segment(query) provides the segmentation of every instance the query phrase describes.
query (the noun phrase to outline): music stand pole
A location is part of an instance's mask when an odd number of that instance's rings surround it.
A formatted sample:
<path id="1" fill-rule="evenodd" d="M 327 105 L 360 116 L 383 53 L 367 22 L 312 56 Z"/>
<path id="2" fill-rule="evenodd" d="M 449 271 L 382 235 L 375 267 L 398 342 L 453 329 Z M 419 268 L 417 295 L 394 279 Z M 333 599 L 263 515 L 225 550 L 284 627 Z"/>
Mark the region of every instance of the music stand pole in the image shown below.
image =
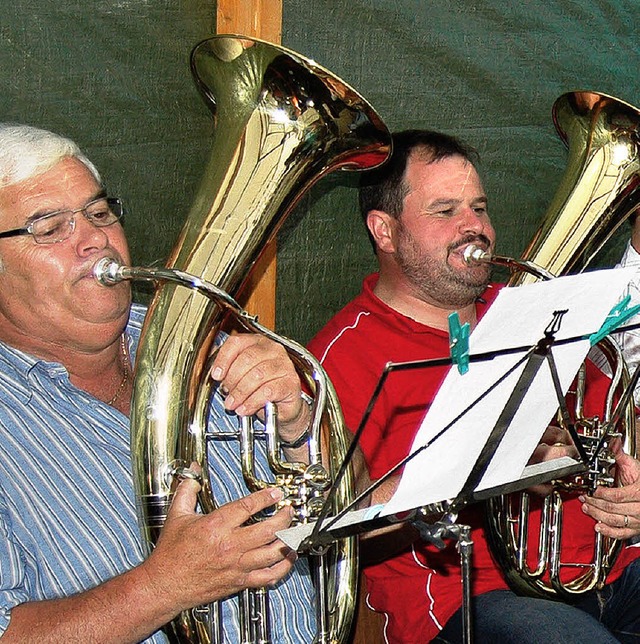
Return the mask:
<path id="1" fill-rule="evenodd" d="M 463 640 L 464 644 L 471 644 L 473 635 L 472 630 L 471 601 L 472 601 L 471 580 L 471 559 L 473 548 L 473 541 L 471 538 L 471 528 L 467 525 L 460 525 L 460 533 L 458 537 L 458 549 L 460 554 L 461 564 L 462 594 L 462 614 Z"/>
<path id="2" fill-rule="evenodd" d="M 462 620 L 462 638 L 463 644 L 472 644 L 472 624 L 471 605 L 472 601 L 471 580 L 471 561 L 473 549 L 473 541 L 471 537 L 471 529 L 469 525 L 456 523 L 456 515 L 449 513 L 439 521 L 433 524 L 429 524 L 419 519 L 412 520 L 411 524 L 419 533 L 421 538 L 442 550 L 445 546 L 444 539 L 456 539 L 456 548 L 460 555 L 461 568 L 462 602 L 461 610 Z"/>

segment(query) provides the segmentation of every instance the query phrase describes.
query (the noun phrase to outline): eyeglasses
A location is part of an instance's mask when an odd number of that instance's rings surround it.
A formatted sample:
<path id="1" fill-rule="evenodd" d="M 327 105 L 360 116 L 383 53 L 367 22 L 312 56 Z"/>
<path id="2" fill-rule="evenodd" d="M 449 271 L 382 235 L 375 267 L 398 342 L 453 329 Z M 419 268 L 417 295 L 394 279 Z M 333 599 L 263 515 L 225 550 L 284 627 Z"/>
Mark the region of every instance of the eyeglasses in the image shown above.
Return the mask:
<path id="1" fill-rule="evenodd" d="M 44 215 L 34 220 L 26 227 L 0 232 L 0 238 L 5 238 L 30 234 L 38 244 L 50 244 L 62 242 L 70 237 L 75 229 L 76 214 L 80 213 L 95 226 L 100 228 L 110 226 L 123 217 L 124 211 L 122 201 L 118 198 L 111 198 L 101 197 L 90 202 L 83 207 L 75 210 L 64 210 Z"/>

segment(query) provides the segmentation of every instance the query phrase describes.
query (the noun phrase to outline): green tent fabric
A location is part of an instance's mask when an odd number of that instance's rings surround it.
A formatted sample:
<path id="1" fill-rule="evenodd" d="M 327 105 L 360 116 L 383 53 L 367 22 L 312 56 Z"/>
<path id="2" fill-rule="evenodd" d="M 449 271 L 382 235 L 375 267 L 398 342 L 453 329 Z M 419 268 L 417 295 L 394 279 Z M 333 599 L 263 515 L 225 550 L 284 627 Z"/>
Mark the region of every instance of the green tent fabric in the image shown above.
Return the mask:
<path id="1" fill-rule="evenodd" d="M 640 106 L 640 70 L 639 23 L 636 0 L 532 0 L 518 3 L 481 0 L 283 0 L 283 44 L 314 59 L 350 83 L 371 102 L 391 129 L 426 127 L 457 134 L 478 148 L 501 253 L 518 255 L 531 236 L 554 193 L 565 167 L 566 150 L 555 133 L 550 114 L 553 102 L 562 92 L 591 88 Z M 127 227 L 135 263 L 162 263 L 171 249 L 196 190 L 209 150 L 213 122 L 191 79 L 187 57 L 194 44 L 215 33 L 215 2 L 200 0 L 148 0 L 139 3 L 120 0 L 14 0 L 0 5 L 0 67 L 3 73 L 0 120 L 32 123 L 76 138 L 102 171 L 110 191 L 122 197 L 128 206 Z M 359 290 L 362 277 L 376 265 L 356 208 L 356 175 L 339 173 L 321 180 L 289 218 L 278 239 L 277 330 L 305 343 L 325 321 Z M 624 233 L 599 260 L 604 265 L 616 260 Z"/>
<path id="2" fill-rule="evenodd" d="M 603 1 L 533 0 L 526 2 L 494 2 L 487 0 L 317 0 L 311 2 L 284 0 L 283 44 L 314 58 L 357 88 L 374 106 L 391 129 L 431 128 L 459 136 L 479 149 L 483 176 L 501 253 L 519 256 L 532 236 L 561 179 L 566 165 L 566 149 L 556 134 L 551 117 L 552 103 L 564 92 L 587 89 L 609 94 L 640 107 L 640 22 L 636 2 L 620 0 Z M 376 265 L 358 213 L 353 178 L 331 177 L 322 181 L 292 218 L 279 249 L 278 327 L 287 335 L 305 340 L 360 289 L 361 278 Z M 626 231 L 625 227 L 598 259 L 602 266 L 616 261 Z"/>

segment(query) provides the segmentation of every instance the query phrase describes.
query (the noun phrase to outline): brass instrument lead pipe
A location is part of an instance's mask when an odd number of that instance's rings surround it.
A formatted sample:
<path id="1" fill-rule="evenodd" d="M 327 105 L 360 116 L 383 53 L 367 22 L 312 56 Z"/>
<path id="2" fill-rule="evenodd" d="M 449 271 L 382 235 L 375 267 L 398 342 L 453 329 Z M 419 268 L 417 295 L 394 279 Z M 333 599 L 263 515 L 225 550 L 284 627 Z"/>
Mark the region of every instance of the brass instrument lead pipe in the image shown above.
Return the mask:
<path id="1" fill-rule="evenodd" d="M 506 256 L 492 255 L 481 248 L 474 245 L 468 245 L 463 254 L 464 261 L 469 264 L 476 262 L 490 263 L 507 267 L 513 270 L 523 271 L 544 280 L 549 280 L 554 278 L 555 276 L 545 269 L 529 261 L 514 258 Z"/>
<path id="2" fill-rule="evenodd" d="M 152 267 L 134 267 L 121 265 L 112 258 L 103 258 L 95 264 L 93 273 L 98 282 L 106 286 L 114 285 L 124 280 L 165 281 L 173 282 L 202 293 L 237 316 L 248 329 L 266 336 L 290 350 L 302 354 L 302 358 L 307 361 L 314 367 L 312 376 L 317 386 L 314 397 L 312 420 L 310 431 L 314 447 L 309 457 L 313 463 L 320 463 L 319 435 L 322 418 L 318 411 L 323 409 L 326 404 L 327 394 L 327 380 L 322 369 L 315 356 L 299 345 L 261 325 L 256 318 L 250 315 L 225 291 L 198 277 L 176 269 Z"/>

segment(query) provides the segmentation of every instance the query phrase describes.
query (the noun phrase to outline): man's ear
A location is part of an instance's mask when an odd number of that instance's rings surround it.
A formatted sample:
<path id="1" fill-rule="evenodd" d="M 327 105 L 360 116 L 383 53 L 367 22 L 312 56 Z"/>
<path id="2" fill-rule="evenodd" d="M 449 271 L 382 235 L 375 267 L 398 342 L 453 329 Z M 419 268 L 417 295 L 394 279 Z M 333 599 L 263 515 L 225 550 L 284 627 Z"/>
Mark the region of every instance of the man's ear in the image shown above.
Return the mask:
<path id="1" fill-rule="evenodd" d="M 395 246 L 395 234 L 397 223 L 396 219 L 384 211 L 378 210 L 370 210 L 367 215 L 367 226 L 378 250 L 384 253 L 394 253 L 396 249 Z"/>

